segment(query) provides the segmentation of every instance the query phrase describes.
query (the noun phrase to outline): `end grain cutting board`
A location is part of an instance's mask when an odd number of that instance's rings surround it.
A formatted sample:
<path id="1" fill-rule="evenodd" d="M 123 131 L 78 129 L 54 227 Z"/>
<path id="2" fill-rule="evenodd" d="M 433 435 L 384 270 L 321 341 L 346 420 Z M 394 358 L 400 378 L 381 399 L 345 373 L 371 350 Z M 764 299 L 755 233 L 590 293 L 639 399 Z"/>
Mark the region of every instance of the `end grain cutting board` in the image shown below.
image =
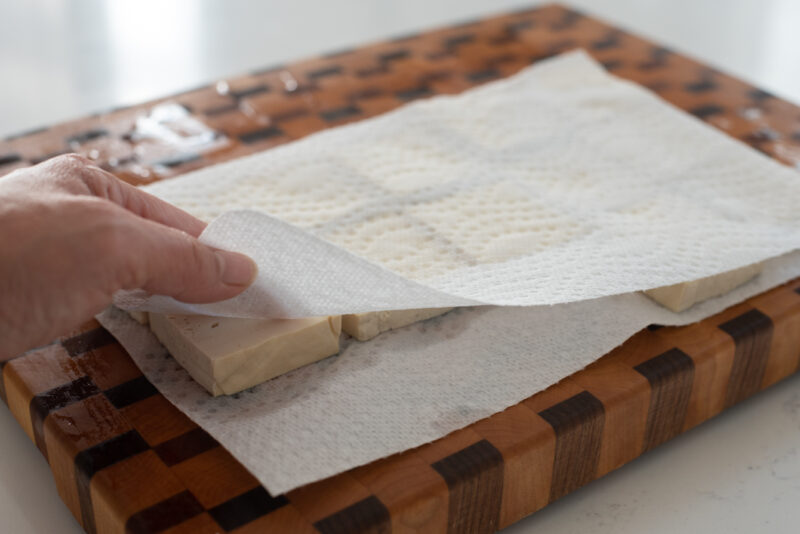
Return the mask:
<path id="1" fill-rule="evenodd" d="M 800 362 L 800 278 L 691 326 L 646 329 L 588 368 L 506 410 L 437 441 L 282 495 L 270 496 L 230 454 L 156 392 L 120 346 L 94 321 L 48 346 L 24 354 L 1 367 L 0 396 L 49 462 L 61 497 L 88 533 L 302 532 L 341 533 L 394 532 L 490 532 L 510 524 L 795 372 Z M 551 5 L 401 38 L 253 73 L 228 81 L 222 92 L 212 86 L 20 135 L 0 142 L 0 174 L 71 150 L 84 153 L 124 180 L 137 184 L 168 177 L 297 139 L 315 131 L 380 114 L 415 99 L 443 93 L 456 93 L 486 81 L 508 76 L 534 61 L 582 46 L 612 72 L 646 86 L 674 104 L 788 165 L 800 163 L 800 109 L 767 93 L 675 53 L 570 10 Z M 168 135 L 145 140 L 135 135 L 142 116 L 186 137 L 183 143 Z M 159 119 L 166 109 L 172 119 Z"/>

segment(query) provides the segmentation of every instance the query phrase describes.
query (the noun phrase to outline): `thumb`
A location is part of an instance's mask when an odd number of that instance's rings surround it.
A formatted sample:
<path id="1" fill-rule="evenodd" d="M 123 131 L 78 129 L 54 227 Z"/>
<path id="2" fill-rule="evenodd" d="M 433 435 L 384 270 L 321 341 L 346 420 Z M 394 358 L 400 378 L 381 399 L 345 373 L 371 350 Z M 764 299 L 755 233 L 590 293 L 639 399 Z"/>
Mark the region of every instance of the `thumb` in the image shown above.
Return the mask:
<path id="1" fill-rule="evenodd" d="M 131 220 L 125 246 L 133 254 L 121 255 L 130 263 L 129 270 L 124 268 L 120 271 L 131 273 L 123 283 L 123 289 L 143 289 L 149 293 L 170 296 L 184 302 L 195 303 L 220 301 L 234 297 L 246 289 L 256 277 L 257 268 L 253 260 L 242 254 L 218 249 L 202 244 L 194 237 L 182 231 L 131 215 Z"/>

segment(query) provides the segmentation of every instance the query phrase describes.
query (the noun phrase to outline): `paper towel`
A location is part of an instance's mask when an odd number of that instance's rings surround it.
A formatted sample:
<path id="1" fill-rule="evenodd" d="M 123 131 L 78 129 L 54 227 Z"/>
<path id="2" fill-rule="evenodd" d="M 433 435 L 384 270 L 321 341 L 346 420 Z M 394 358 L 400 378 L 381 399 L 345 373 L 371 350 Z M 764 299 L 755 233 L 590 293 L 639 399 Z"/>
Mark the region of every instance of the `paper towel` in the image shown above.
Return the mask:
<path id="1" fill-rule="evenodd" d="M 115 308 L 107 311 L 97 318 L 123 345 L 151 382 L 174 404 L 228 449 L 274 496 L 383 457 L 426 443 L 502 410 L 584 368 L 648 324 L 683 324 L 695 321 L 800 275 L 800 252 L 766 262 L 765 269 L 756 279 L 724 296 L 707 301 L 677 315 L 637 292 L 554 306 L 460 308 L 441 317 L 385 333 L 370 342 L 346 341 L 341 353 L 230 397 L 210 397 L 166 351 L 148 329 Z"/>
<path id="2" fill-rule="evenodd" d="M 259 276 L 253 287 L 231 301 L 205 305 L 185 305 L 168 298 L 128 294 L 116 301 L 125 308 L 250 317 L 302 317 L 385 310 L 489 304 L 526 306 L 569 302 L 658 287 L 701 278 L 777 256 L 800 247 L 800 180 L 797 173 L 675 108 L 643 88 L 610 75 L 583 52 L 575 52 L 534 65 L 512 77 L 458 95 L 433 98 L 369 120 L 317 134 L 297 142 L 148 186 L 147 190 L 207 220 L 231 210 L 258 210 L 227 214 L 213 222 L 201 238 L 206 243 L 250 254 L 259 264 Z"/>
<path id="3" fill-rule="evenodd" d="M 225 214 L 210 225 L 202 240 L 250 254 L 260 263 L 259 283 L 239 298 L 208 306 L 187 307 L 160 297 L 137 302 L 145 307 L 229 315 L 302 316 L 347 312 L 484 303 L 517 305 L 462 308 L 435 319 L 386 333 L 367 343 L 346 341 L 340 354 L 230 397 L 212 398 L 168 355 L 147 329 L 113 308 L 99 317 L 163 394 L 225 446 L 274 495 L 437 438 L 516 403 L 588 365 L 649 323 L 678 324 L 693 322 L 800 274 L 800 253 L 793 252 L 768 261 L 761 276 L 732 292 L 676 315 L 633 291 L 707 276 L 787 252 L 798 247 L 798 174 L 672 108 L 645 90 L 608 75 L 584 54 L 576 53 L 539 64 L 515 76 L 454 97 L 435 98 L 368 121 L 315 135 L 296 143 L 157 184 L 148 190 L 209 220 L 231 209 L 257 210 Z"/>

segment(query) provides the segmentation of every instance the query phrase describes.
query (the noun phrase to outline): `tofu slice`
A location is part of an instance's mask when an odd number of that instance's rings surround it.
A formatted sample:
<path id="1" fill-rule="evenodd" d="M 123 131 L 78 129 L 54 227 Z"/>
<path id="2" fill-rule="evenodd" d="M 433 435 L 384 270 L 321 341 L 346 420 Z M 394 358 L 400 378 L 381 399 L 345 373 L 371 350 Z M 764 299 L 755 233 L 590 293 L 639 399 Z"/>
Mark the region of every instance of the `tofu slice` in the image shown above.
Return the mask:
<path id="1" fill-rule="evenodd" d="M 699 279 L 694 281 L 656 288 L 643 292 L 648 296 L 662 305 L 675 312 L 679 312 L 687 309 L 693 305 L 713 297 L 722 295 L 747 282 L 759 274 L 764 266 L 760 262 L 727 272 Z"/>
<path id="2" fill-rule="evenodd" d="M 129 316 L 138 322 L 143 325 L 148 325 L 149 321 L 148 312 L 144 311 L 128 311 Z"/>
<path id="3" fill-rule="evenodd" d="M 381 333 L 389 330 L 402 327 L 446 313 L 453 308 L 428 308 L 421 309 L 386 311 L 344 315 L 342 319 L 342 330 L 358 340 L 363 341 L 369 340 Z"/>
<path id="4" fill-rule="evenodd" d="M 156 336 L 190 375 L 213 395 L 233 394 L 295 369 L 339 352 L 339 341 L 341 329 L 341 316 L 286 320 L 282 319 L 236 319 L 190 315 L 178 315 L 150 313 L 150 327 Z"/>

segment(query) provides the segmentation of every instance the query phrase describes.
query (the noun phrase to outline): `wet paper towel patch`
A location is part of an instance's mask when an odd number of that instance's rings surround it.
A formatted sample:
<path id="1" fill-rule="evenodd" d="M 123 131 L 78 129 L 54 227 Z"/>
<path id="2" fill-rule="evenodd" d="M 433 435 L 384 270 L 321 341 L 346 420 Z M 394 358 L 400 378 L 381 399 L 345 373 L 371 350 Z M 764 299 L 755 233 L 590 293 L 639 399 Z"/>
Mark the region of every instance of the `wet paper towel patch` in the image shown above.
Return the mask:
<path id="1" fill-rule="evenodd" d="M 239 297 L 222 303 L 191 307 L 168 299 L 129 294 L 118 298 L 119 305 L 153 310 L 250 317 L 303 317 L 370 311 L 484 304 L 525 306 L 571 302 L 663 286 L 713 275 L 785 253 L 800 247 L 799 174 L 676 109 L 643 88 L 610 75 L 581 51 L 538 63 L 512 77 L 454 96 L 435 97 L 368 120 L 316 134 L 297 142 L 148 186 L 147 190 L 208 221 L 215 219 L 201 238 L 208 243 L 246 253 L 258 261 L 260 273 L 255 285 Z"/>

